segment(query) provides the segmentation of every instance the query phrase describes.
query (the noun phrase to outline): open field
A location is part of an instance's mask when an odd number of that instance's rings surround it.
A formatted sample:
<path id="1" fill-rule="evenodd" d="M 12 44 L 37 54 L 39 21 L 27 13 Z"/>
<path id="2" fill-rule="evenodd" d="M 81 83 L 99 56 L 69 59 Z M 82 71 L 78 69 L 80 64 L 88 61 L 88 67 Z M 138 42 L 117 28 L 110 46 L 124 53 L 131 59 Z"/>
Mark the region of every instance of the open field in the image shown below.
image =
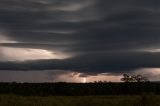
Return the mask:
<path id="1" fill-rule="evenodd" d="M 0 83 L 0 106 L 160 106 L 160 83 L 150 82 L 152 83 L 108 83 L 104 82 L 106 83 L 84 83 L 86 84 L 78 83 Z"/>
<path id="2" fill-rule="evenodd" d="M 49 96 L 45 97 L 35 96 L 25 96 L 7 95 L 0 95 L 0 106 L 160 106 L 160 96 L 158 96 L 151 94 L 144 94 L 140 96 Z"/>

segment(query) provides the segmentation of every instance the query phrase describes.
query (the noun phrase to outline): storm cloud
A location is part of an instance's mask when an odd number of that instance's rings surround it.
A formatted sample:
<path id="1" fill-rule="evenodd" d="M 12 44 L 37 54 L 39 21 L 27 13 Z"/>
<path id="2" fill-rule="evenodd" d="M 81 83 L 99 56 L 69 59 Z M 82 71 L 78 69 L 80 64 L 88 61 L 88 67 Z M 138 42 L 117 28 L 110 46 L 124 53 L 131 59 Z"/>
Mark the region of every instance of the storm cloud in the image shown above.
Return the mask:
<path id="1" fill-rule="evenodd" d="M 73 71 L 87 74 L 112 73 L 110 74 L 118 73 L 131 72 L 138 69 L 149 68 L 160 68 L 160 6 L 160 0 L 155 0 L 153 1 L 147 0 L 79 0 L 7 0 L 0 0 L 0 48 L 10 48 L 17 49 L 15 48 L 28 49 L 45 50 L 53 53 L 54 54 L 62 53 L 66 55 L 66 58 L 57 58 L 45 59 L 41 58 L 33 60 L 17 61 L 18 60 L 13 61 L 8 55 L 5 55 L 5 52 L 1 53 L 4 49 L 0 51 L 2 60 L 0 62 L 0 70 L 20 70 L 24 71 L 43 70 L 56 70 Z"/>
<path id="2" fill-rule="evenodd" d="M 159 53 L 155 53 L 135 52 L 129 52 L 125 53 L 123 52 L 119 52 L 117 53 L 110 53 L 96 54 L 98 53 L 92 54 L 94 53 L 90 54 L 81 55 L 66 59 L 59 60 L 59 59 L 34 60 L 30 61 L 22 61 L 24 62 L 19 61 L 13 62 L 14 61 L 6 62 L 1 62 L 0 65 L 0 70 L 11 70 L 15 71 L 17 70 L 21 71 L 21 70 L 25 71 L 38 70 L 44 71 L 42 70 L 58 70 L 75 71 L 81 73 L 87 73 L 89 74 L 94 73 L 96 74 L 109 72 L 107 73 L 123 73 L 121 72 L 127 73 L 127 72 L 139 69 L 148 68 L 159 68 L 160 66 L 159 61 L 160 63 L 160 55 Z"/>

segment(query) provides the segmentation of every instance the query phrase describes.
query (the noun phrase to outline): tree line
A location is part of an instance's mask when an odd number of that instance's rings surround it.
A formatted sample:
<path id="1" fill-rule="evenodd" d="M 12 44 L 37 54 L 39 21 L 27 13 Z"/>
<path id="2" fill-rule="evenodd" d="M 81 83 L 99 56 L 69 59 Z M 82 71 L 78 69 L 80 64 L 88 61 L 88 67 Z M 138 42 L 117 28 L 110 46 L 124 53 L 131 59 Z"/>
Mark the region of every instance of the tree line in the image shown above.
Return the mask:
<path id="1" fill-rule="evenodd" d="M 13 94 L 27 96 L 46 96 L 53 95 L 70 96 L 97 95 L 137 95 L 143 93 L 143 92 L 150 93 L 160 94 L 160 83 L 156 82 L 144 82 L 136 83 L 138 82 L 126 83 L 119 83 L 107 82 L 89 83 L 68 83 L 61 82 L 57 83 L 0 83 L 0 94 Z"/>
<path id="2" fill-rule="evenodd" d="M 123 74 L 123 78 L 121 78 L 121 81 L 128 82 L 149 82 L 148 78 L 141 75 L 140 74 L 136 75 L 131 75 Z"/>
<path id="3" fill-rule="evenodd" d="M 0 83 L 0 94 L 13 94 L 27 96 L 34 96 L 32 95 L 39 96 L 60 95 L 65 96 L 72 96 L 99 95 L 135 95 L 140 94 L 145 92 L 147 93 L 151 93 L 160 94 L 160 82 L 149 82 L 149 80 L 145 77 L 141 75 L 131 76 L 125 74 L 124 73 L 123 78 L 120 79 L 126 83 L 120 82 L 115 83 L 111 82 L 102 82 L 102 81 L 91 83 L 68 83 L 64 82 L 50 83 L 18 83 L 14 82 L 10 83 Z"/>

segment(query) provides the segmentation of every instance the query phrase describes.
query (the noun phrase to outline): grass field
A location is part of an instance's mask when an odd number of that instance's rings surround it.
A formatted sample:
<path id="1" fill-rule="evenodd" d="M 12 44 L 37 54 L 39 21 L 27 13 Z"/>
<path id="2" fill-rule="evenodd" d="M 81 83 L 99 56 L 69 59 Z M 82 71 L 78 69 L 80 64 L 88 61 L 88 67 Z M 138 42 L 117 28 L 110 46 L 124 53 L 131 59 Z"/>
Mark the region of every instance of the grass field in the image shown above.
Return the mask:
<path id="1" fill-rule="evenodd" d="M 148 94 L 144 94 L 140 96 L 52 96 L 44 97 L 28 96 L 28 97 L 12 95 L 0 95 L 0 106 L 160 106 L 160 96 L 152 95 L 153 94 L 147 95 Z"/>

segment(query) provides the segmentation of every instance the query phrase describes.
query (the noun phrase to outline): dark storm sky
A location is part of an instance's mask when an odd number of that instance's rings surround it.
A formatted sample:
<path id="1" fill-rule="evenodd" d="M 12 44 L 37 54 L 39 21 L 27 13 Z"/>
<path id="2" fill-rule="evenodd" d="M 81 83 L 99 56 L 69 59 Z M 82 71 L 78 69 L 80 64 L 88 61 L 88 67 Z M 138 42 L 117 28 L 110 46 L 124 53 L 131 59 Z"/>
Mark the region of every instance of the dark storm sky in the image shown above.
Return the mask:
<path id="1" fill-rule="evenodd" d="M 160 66 L 160 0 L 0 0 L 0 59 L 0 71 L 39 71 L 52 70 L 55 74 L 54 70 L 62 70 L 67 72 L 70 71 L 81 73 L 84 75 L 95 75 L 103 73 L 107 73 L 115 75 L 125 73 L 131 73 L 136 70 L 144 69 L 159 68 Z M 43 56 L 47 56 L 46 52 L 48 52 L 55 56 L 51 58 L 43 58 Z M 43 54 L 34 59 L 36 54 Z M 30 53 L 30 55 L 26 55 L 26 51 Z M 14 51 L 14 53 L 9 55 L 8 54 Z M 60 58 L 65 55 L 67 57 Z"/>

